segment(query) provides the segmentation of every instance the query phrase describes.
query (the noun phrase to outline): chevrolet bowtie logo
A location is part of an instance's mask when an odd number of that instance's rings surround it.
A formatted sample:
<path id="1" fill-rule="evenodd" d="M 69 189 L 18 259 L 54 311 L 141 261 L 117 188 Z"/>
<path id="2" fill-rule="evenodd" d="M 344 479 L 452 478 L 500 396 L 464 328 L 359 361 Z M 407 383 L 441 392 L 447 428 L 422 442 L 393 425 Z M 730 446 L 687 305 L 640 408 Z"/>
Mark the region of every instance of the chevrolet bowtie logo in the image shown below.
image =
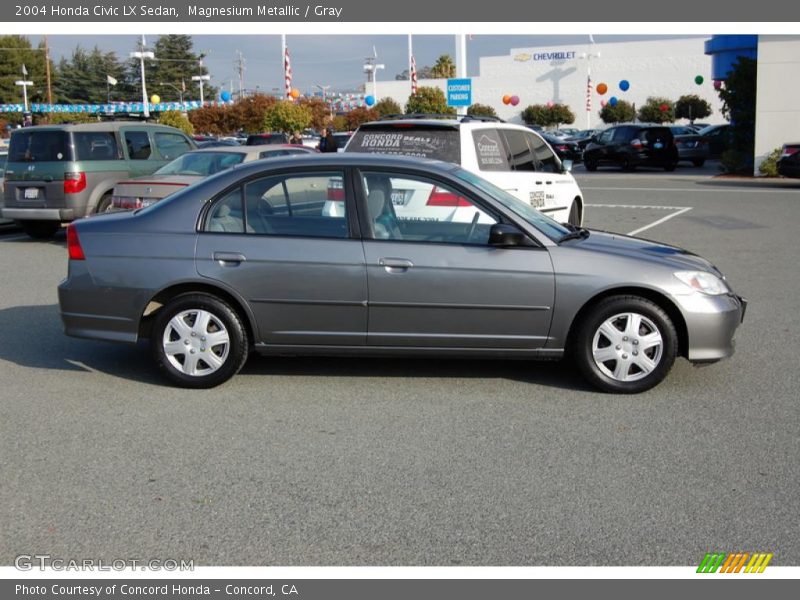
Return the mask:
<path id="1" fill-rule="evenodd" d="M 773 557 L 773 553 L 755 553 L 739 552 L 737 553 L 707 553 L 701 562 L 697 569 L 696 573 L 716 573 L 719 569 L 719 573 L 763 573 L 769 563 Z"/>

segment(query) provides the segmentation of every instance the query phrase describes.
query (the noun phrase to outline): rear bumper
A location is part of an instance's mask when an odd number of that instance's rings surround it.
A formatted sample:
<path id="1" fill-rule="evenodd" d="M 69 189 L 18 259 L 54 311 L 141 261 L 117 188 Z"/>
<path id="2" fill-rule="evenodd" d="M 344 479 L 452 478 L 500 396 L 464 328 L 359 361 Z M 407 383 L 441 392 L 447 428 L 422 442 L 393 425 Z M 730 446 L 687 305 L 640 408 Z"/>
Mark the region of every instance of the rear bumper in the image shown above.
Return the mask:
<path id="1" fill-rule="evenodd" d="M 732 356 L 735 350 L 734 336 L 738 327 L 743 321 L 748 301 L 735 295 L 709 296 L 697 293 L 692 295 L 675 297 L 686 321 L 688 336 L 688 360 L 695 362 L 711 362 Z"/>
<path id="2" fill-rule="evenodd" d="M 71 221 L 75 219 L 75 211 L 71 208 L 50 209 L 44 208 L 13 208 L 4 208 L 0 209 L 0 215 L 4 218 L 23 221 L 27 220 L 64 221 Z"/>

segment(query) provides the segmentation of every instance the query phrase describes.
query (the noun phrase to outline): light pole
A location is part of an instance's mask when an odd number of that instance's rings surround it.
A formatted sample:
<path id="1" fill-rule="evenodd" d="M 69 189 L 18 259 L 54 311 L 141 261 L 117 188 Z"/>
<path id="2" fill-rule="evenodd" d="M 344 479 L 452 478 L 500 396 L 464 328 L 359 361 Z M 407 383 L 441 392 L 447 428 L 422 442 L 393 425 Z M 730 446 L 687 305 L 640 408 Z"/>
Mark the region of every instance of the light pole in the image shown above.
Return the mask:
<path id="1" fill-rule="evenodd" d="M 162 86 L 169 86 L 173 88 L 179 93 L 180 102 L 182 105 L 184 101 L 183 96 L 183 90 L 179 87 L 177 85 L 166 82 L 160 82 L 159 85 Z"/>
<path id="2" fill-rule="evenodd" d="M 154 59 L 155 57 L 154 52 L 145 50 L 145 38 L 142 34 L 140 51 L 130 53 L 130 58 L 140 58 L 142 91 L 143 114 L 146 119 L 149 118 L 150 114 L 147 95 L 145 77 L 145 64 L 144 62 L 145 58 Z"/>
<path id="3" fill-rule="evenodd" d="M 591 129 L 591 94 L 590 90 L 591 80 L 591 58 L 600 58 L 602 53 L 598 52 L 596 53 L 590 52 L 594 44 L 593 38 L 590 34 L 590 43 L 589 52 L 583 53 L 580 56 L 581 59 L 585 59 L 587 62 L 587 88 L 586 111 L 587 121 L 586 125 L 587 129 Z"/>
<path id="4" fill-rule="evenodd" d="M 28 101 L 27 88 L 29 85 L 33 85 L 33 81 L 23 80 L 19 80 L 15 82 L 15 85 L 23 87 L 24 112 L 28 112 Z"/>
<path id="5" fill-rule="evenodd" d="M 205 81 L 210 81 L 211 78 L 210 75 L 194 75 L 191 79 L 199 82 L 200 98 L 201 106 L 204 102 L 203 83 Z"/>

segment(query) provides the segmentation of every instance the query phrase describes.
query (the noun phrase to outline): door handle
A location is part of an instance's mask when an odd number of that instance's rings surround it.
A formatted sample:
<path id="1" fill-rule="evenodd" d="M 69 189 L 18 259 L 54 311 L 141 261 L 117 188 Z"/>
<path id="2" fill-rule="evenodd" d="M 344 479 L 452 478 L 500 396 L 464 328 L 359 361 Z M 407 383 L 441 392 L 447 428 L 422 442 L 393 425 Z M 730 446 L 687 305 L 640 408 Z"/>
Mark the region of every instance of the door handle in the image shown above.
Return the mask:
<path id="1" fill-rule="evenodd" d="M 398 258 L 381 258 L 379 261 L 379 265 L 383 266 L 388 273 L 399 273 L 406 272 L 409 268 L 413 267 L 413 264 L 410 260 Z"/>
<path id="2" fill-rule="evenodd" d="M 226 252 L 213 252 L 213 259 L 224 266 L 237 266 L 242 262 L 246 261 L 246 256 L 240 253 Z"/>

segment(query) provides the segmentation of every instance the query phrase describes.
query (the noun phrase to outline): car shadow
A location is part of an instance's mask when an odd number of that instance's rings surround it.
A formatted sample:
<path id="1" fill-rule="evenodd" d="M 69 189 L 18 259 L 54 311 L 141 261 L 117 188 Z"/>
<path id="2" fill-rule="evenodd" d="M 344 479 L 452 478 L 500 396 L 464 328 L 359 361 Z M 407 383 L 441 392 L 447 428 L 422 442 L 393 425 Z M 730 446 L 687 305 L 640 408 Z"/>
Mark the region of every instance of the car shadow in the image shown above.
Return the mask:
<path id="1" fill-rule="evenodd" d="M 0 359 L 27 368 L 90 373 L 95 372 L 147 384 L 168 385 L 155 366 L 146 340 L 134 345 L 120 344 L 72 338 L 64 335 L 58 305 L 34 305 L 0 309 L 0 331 L 3 335 L 3 342 L 0 346 Z M 549 361 L 465 359 L 341 357 L 263 357 L 253 353 L 242 371 L 243 375 L 409 378 L 493 379 L 497 378 L 575 391 L 594 391 L 578 374 L 574 366 L 569 361 Z"/>

